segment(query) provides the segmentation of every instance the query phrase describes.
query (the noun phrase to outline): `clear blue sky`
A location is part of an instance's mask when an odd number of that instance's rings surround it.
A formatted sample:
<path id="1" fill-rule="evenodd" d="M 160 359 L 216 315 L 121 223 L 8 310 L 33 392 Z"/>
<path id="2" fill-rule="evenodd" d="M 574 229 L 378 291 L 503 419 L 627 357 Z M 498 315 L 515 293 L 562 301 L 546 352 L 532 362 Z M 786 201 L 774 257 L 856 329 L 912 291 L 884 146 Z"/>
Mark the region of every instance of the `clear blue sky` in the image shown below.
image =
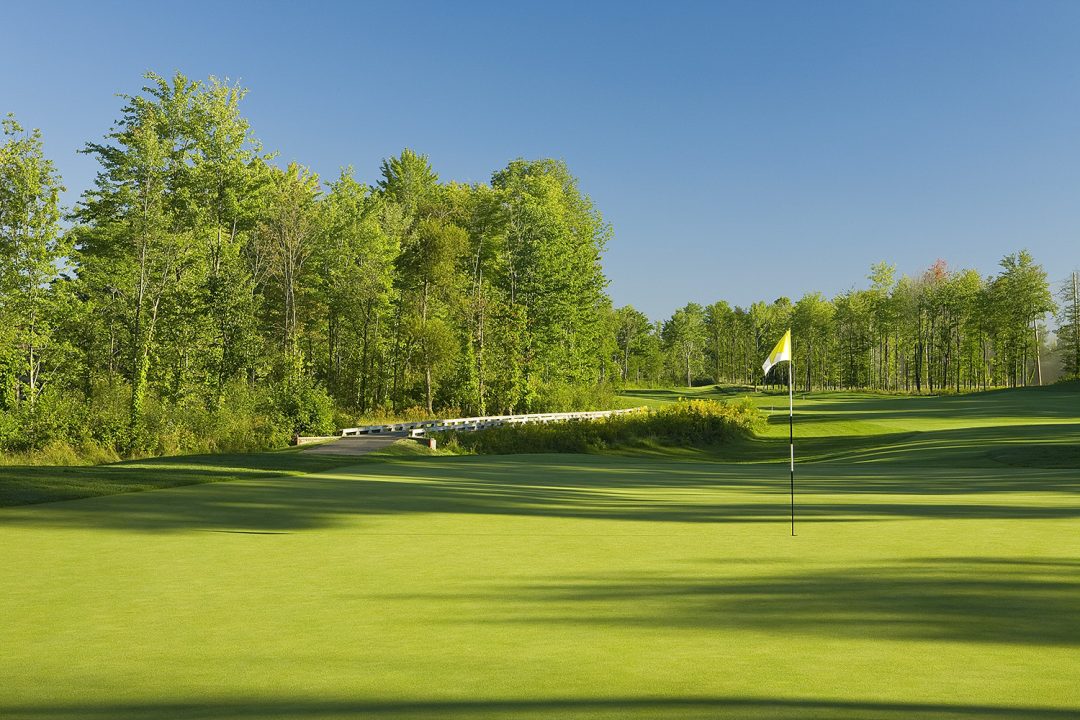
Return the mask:
<path id="1" fill-rule="evenodd" d="M 0 15 L 0 112 L 14 112 L 24 125 L 40 127 L 74 197 L 93 179 L 94 163 L 74 153 L 87 140 L 100 138 L 119 113 L 118 92 L 136 92 L 144 70 L 235 78 L 251 89 L 244 110 L 266 146 L 329 177 L 350 163 L 362 180 L 375 181 L 379 160 L 407 146 L 428 154 L 443 179 L 483 181 L 515 156 L 564 158 L 616 231 L 605 262 L 616 304 L 632 303 L 657 319 L 690 300 L 744 303 L 818 289 L 830 295 L 862 282 L 870 263 L 886 259 L 915 274 L 937 258 L 990 273 L 1002 255 L 1027 246 L 1056 280 L 1080 264 L 1080 2 L 913 2 L 505 3 L 209 3 L 5 3 Z"/>

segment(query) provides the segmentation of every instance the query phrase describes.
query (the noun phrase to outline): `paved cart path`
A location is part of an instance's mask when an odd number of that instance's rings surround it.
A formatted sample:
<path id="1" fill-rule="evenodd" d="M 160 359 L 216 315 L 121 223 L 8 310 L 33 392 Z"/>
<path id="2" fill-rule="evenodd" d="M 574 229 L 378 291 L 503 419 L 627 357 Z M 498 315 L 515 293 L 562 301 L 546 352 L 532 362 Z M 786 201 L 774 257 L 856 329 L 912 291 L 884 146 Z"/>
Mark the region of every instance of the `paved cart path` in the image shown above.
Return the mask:
<path id="1" fill-rule="evenodd" d="M 376 434 L 344 437 L 325 443 L 316 444 L 304 449 L 303 452 L 308 453 L 328 455 L 363 455 L 388 446 L 408 435 L 404 432 L 394 432 Z"/>

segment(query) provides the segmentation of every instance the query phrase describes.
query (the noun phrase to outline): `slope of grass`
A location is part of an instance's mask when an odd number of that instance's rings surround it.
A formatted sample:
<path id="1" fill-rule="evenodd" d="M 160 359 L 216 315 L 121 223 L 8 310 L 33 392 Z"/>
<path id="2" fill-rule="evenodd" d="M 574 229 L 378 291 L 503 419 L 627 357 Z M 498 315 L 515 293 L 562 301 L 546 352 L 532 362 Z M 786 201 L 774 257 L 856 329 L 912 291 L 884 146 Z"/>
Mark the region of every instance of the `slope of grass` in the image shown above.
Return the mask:
<path id="1" fill-rule="evenodd" d="M 226 482 L 0 509 L 0 717 L 40 720 L 167 718 L 455 718 L 586 718 L 883 718 L 887 719 L 1080 717 L 1080 533 L 1080 473 L 1067 466 L 1078 442 L 1077 393 L 1066 390 L 933 399 L 821 396 L 801 399 L 803 443 L 818 459 L 798 467 L 798 536 L 789 536 L 787 468 L 767 455 L 785 449 L 786 427 L 780 421 L 743 449 L 764 462 L 720 462 L 700 456 L 545 455 L 383 458 L 318 469 L 220 458 Z M 1060 448 L 1050 463 L 1039 449 Z M 779 398 L 757 397 L 765 409 Z"/>
<path id="2" fill-rule="evenodd" d="M 795 397 L 795 435 L 798 461 L 865 462 L 895 462 L 923 465 L 953 464 L 994 467 L 1006 464 L 1039 467 L 1080 467 L 1074 448 L 1080 443 L 1080 384 L 1072 383 L 1044 387 L 936 397 L 920 396 L 893 396 L 840 392 L 798 393 Z M 733 397 L 746 398 L 768 414 L 768 426 L 757 438 L 721 451 L 725 460 L 735 462 L 786 461 L 788 436 L 788 398 L 786 393 L 753 393 L 742 389 L 695 388 L 679 390 L 627 390 L 626 395 L 635 401 L 655 408 L 684 397 L 727 399 Z"/>
<path id="3" fill-rule="evenodd" d="M 0 465 L 0 507 L 51 502 L 212 482 L 220 482 L 242 479 L 306 474 L 366 461 L 362 458 L 304 453 L 297 448 L 261 452 L 179 456 L 128 461 L 95 466 Z M 370 462 L 381 458 L 428 454 L 417 443 L 402 443 L 372 453 Z"/>

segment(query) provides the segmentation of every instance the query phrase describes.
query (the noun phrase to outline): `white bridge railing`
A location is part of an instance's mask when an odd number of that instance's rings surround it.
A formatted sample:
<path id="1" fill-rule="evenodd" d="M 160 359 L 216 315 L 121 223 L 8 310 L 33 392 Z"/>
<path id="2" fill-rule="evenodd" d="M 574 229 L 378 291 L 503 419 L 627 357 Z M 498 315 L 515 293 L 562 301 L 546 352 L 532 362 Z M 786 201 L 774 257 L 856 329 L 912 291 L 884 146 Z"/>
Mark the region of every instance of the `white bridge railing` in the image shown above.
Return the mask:
<path id="1" fill-rule="evenodd" d="M 383 433 L 408 432 L 410 437 L 422 437 L 426 434 L 451 430 L 473 431 L 497 426 L 513 424 L 558 422 L 570 420 L 593 419 L 644 410 L 644 407 L 628 409 L 576 412 L 487 416 L 418 421 L 364 426 L 342 429 L 340 435 L 344 437 Z"/>

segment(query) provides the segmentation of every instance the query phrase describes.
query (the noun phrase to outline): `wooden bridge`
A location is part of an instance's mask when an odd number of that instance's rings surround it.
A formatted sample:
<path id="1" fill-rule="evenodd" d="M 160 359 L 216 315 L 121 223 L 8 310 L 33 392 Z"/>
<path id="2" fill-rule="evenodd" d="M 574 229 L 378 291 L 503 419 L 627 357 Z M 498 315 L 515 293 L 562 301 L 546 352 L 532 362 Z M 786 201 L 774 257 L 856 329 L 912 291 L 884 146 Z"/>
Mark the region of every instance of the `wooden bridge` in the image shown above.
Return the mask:
<path id="1" fill-rule="evenodd" d="M 349 437 L 379 434 L 403 433 L 410 437 L 423 437 L 429 434 L 451 430 L 472 431 L 505 425 L 558 422 L 573 420 L 595 419 L 644 410 L 644 407 L 629 409 L 575 412 L 485 416 L 441 419 L 362 426 L 343 429 L 340 433 L 341 437 Z"/>

